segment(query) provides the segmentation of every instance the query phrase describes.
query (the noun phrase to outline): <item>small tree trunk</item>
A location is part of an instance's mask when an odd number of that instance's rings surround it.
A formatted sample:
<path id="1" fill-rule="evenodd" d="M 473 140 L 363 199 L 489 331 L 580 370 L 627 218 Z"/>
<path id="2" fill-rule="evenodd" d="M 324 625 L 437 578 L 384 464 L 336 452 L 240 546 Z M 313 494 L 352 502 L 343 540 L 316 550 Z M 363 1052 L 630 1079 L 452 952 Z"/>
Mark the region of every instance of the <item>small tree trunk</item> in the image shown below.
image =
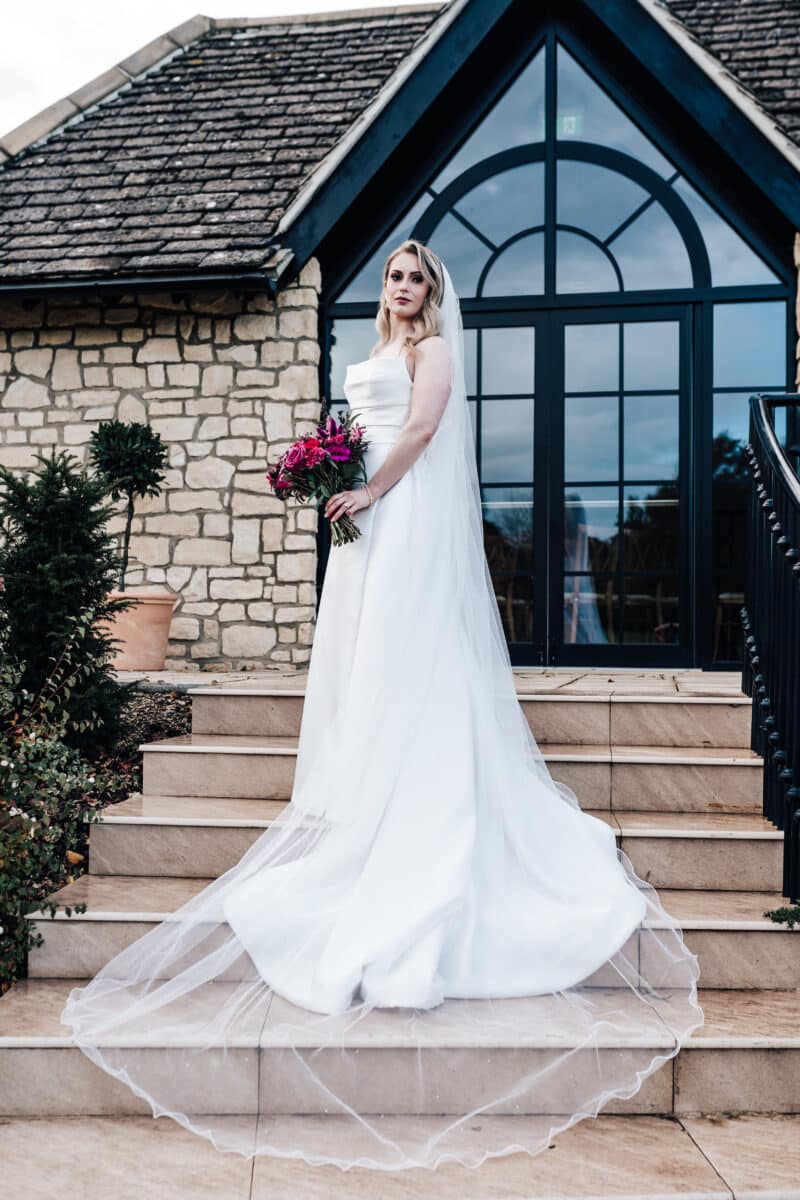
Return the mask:
<path id="1" fill-rule="evenodd" d="M 127 570 L 129 558 L 129 547 L 134 509 L 134 496 L 132 491 L 128 495 L 126 519 L 126 524 L 123 537 L 122 555 L 120 569 L 118 584 L 118 590 L 123 591 L 125 584 L 125 577 Z"/>

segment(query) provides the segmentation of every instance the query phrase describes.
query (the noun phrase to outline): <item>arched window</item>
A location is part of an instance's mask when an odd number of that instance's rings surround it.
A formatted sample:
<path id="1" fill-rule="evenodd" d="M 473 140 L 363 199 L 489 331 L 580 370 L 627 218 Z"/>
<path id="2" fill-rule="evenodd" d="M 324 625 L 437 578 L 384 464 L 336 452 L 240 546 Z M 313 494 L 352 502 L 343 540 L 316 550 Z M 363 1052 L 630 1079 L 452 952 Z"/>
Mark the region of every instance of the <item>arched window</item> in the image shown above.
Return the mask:
<path id="1" fill-rule="evenodd" d="M 707 193 L 643 130 L 567 47 L 549 35 L 500 97 L 445 162 L 335 298 L 331 298 L 331 397 L 339 403 L 345 364 L 365 357 L 376 339 L 373 319 L 383 263 L 389 250 L 409 235 L 421 239 L 444 257 L 461 298 L 466 330 L 470 401 L 485 509 L 486 544 L 513 658 L 521 662 L 724 662 L 740 657 L 738 618 L 745 550 L 742 524 L 747 398 L 752 390 L 782 390 L 788 385 L 788 277 L 753 232 L 736 229 Z"/>

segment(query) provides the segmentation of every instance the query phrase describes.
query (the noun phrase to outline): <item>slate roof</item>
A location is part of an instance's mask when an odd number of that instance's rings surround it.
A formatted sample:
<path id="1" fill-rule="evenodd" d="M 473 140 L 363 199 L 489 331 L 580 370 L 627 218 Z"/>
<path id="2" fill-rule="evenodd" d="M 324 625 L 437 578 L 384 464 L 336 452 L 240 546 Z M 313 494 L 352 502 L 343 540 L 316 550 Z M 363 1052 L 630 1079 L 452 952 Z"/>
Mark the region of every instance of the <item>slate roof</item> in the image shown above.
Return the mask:
<path id="1" fill-rule="evenodd" d="M 114 279 L 190 277 L 197 282 L 233 272 L 266 274 L 275 286 L 293 256 L 283 243 L 277 226 L 299 190 L 348 132 L 438 18 L 454 7 L 451 2 L 257 20 L 193 18 L 0 141 L 0 192 L 0 286 Z M 735 76 L 794 141 L 800 144 L 800 87 L 790 69 L 800 49 L 800 3 L 796 0 L 665 0 L 670 13 Z"/>
<path id="2" fill-rule="evenodd" d="M 668 6 L 701 44 L 705 46 L 758 101 L 793 140 L 800 144 L 800 82 L 797 65 L 800 48 L 800 2 L 796 0 L 667 0 Z"/>
<path id="3" fill-rule="evenodd" d="M 281 216 L 305 179 L 342 137 L 439 13 L 441 4 L 372 10 L 353 17 L 277 21 L 228 27 L 224 21 L 208 22 L 210 29 L 185 47 L 167 46 L 168 56 L 152 69 L 66 124 L 45 140 L 11 157 L 0 168 L 0 281 L 142 274 L 150 272 L 192 273 L 277 267 L 281 247 L 271 239 Z"/>

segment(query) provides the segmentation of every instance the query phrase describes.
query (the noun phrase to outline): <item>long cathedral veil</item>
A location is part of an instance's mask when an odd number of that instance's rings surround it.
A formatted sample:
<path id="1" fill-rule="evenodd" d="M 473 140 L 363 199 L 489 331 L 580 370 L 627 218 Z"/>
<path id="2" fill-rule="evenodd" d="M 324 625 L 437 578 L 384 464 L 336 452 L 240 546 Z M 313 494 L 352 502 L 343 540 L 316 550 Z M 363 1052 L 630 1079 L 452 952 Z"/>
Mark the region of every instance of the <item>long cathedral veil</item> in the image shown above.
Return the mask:
<path id="1" fill-rule="evenodd" d="M 457 1161 L 474 1168 L 489 1156 L 546 1149 L 553 1135 L 611 1103 L 617 1111 L 664 1111 L 657 1073 L 704 1018 L 697 997 L 697 960 L 651 886 L 637 876 L 608 824 L 581 812 L 575 792 L 552 779 L 520 706 L 484 549 L 480 493 L 464 378 L 463 328 L 458 298 L 445 268 L 441 332 L 451 350 L 452 388 L 437 432 L 400 482 L 412 519 L 393 527 L 391 493 L 355 517 L 371 524 L 370 569 L 359 578 L 357 635 L 343 647 L 322 597 L 308 676 L 292 799 L 236 865 L 116 956 L 85 986 L 72 989 L 62 1016 L 83 1053 L 140 1098 L 143 1110 L 170 1117 L 224 1150 L 386 1170 Z M 364 562 L 359 542 L 332 550 L 338 572 Z M 394 580 L 374 595 L 375 580 Z"/>

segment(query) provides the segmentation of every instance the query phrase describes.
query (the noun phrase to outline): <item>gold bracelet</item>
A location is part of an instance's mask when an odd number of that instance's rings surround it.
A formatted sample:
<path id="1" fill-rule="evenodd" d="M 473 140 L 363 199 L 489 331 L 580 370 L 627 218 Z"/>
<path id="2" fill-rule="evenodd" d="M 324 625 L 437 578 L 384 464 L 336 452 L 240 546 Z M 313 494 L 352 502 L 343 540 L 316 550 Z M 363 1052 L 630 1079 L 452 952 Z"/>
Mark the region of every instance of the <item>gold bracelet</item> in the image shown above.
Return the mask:
<path id="1" fill-rule="evenodd" d="M 374 498 L 369 488 L 368 484 L 365 483 L 365 488 L 370 498 L 370 507 L 374 502 Z"/>

